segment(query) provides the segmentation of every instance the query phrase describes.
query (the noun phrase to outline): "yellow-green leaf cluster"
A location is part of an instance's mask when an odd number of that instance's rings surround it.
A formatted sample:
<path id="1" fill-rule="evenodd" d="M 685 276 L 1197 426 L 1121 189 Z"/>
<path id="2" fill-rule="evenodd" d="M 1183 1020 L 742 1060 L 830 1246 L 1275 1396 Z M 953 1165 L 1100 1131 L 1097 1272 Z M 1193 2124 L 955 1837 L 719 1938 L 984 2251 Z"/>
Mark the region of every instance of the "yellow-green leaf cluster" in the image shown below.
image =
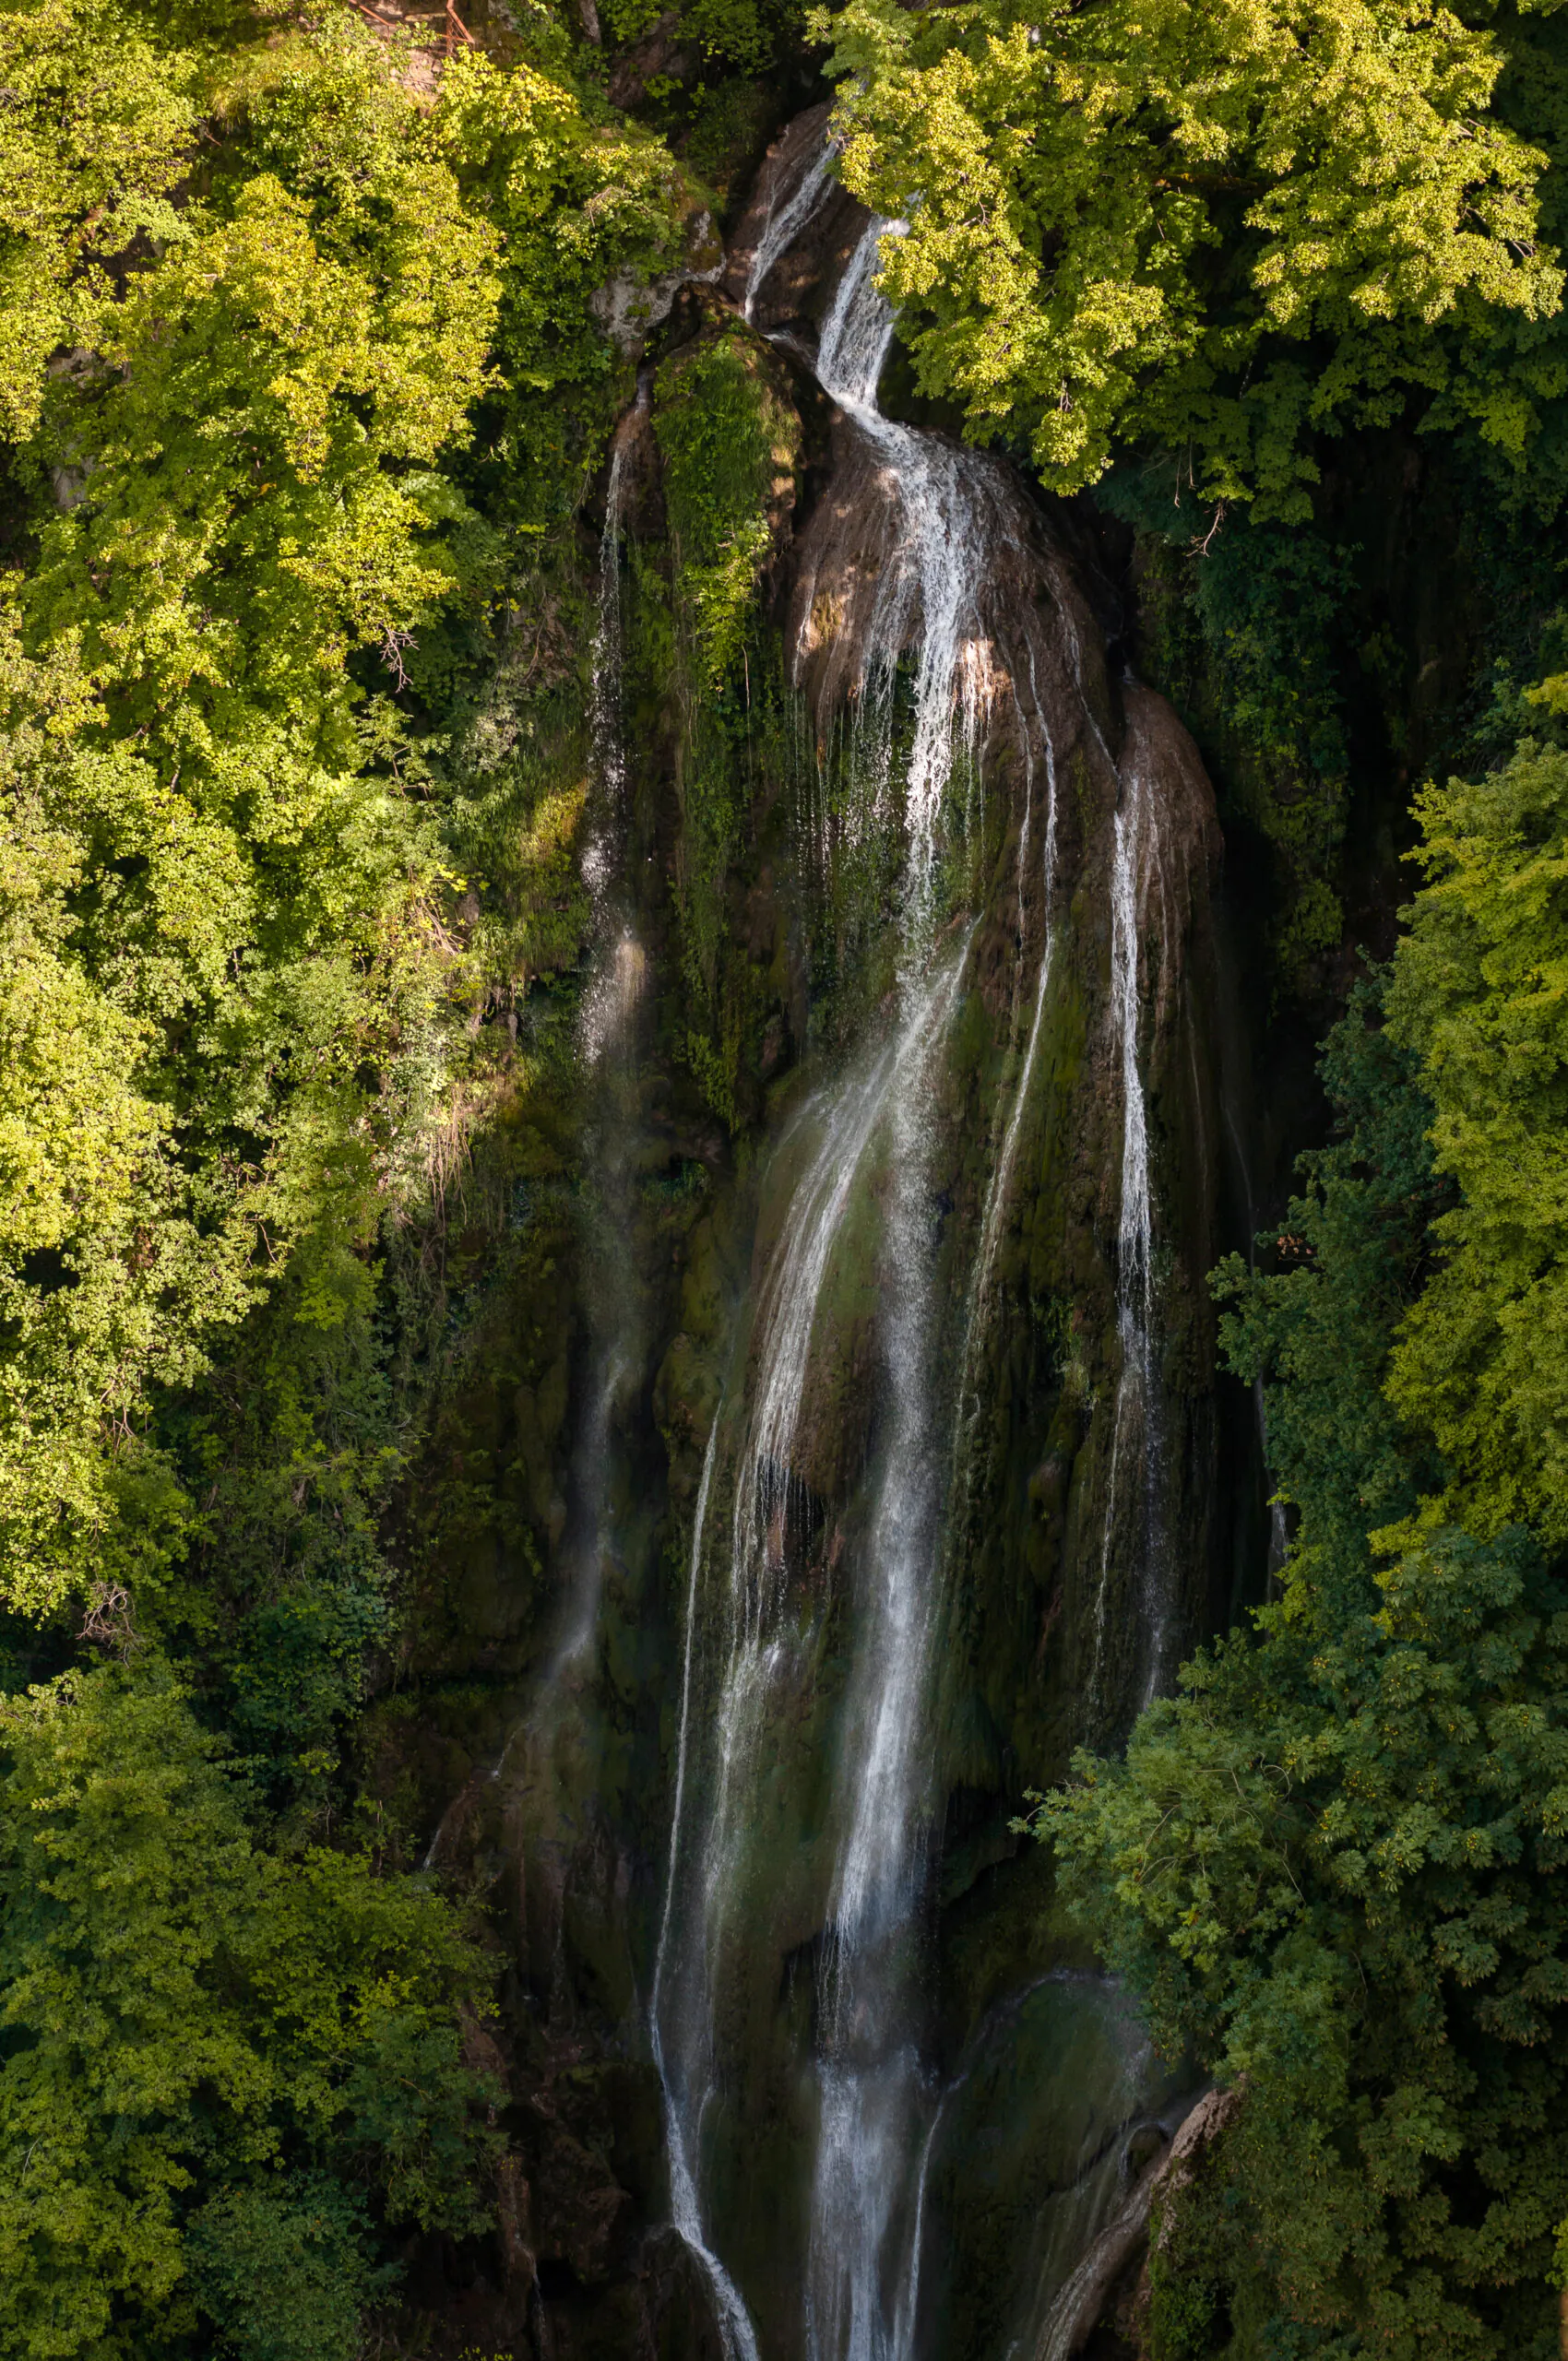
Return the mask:
<path id="1" fill-rule="evenodd" d="M 1433 1107 L 1431 1138 L 1437 1168 L 1457 1184 L 1459 1202 L 1435 1223 L 1442 1258 L 1405 1323 L 1394 1358 L 1391 1394 L 1406 1418 L 1432 1432 L 1453 1473 L 1447 1508 L 1483 1533 L 1525 1521 L 1558 1548 L 1568 1538 L 1568 753 L 1526 743 L 1504 767 L 1475 783 L 1454 780 L 1418 798 L 1425 882 L 1411 908 L 1388 1003 L 1390 1031 L 1420 1056 Z"/>
<path id="2" fill-rule="evenodd" d="M 1043 476 L 1063 492 L 1095 481 L 1120 440 L 1192 449 L 1203 496 L 1258 500 L 1260 514 L 1301 516 L 1315 472 L 1308 435 L 1395 414 L 1408 387 L 1448 388 L 1493 429 L 1473 374 L 1455 364 L 1495 316 L 1553 311 L 1562 277 L 1537 239 L 1535 187 L 1544 159 L 1488 114 L 1503 56 L 1493 35 L 1412 0 L 1230 0 L 1195 10 L 1183 0 L 1099 0 L 1089 7 L 992 0 L 916 13 L 887 0 L 854 0 L 815 27 L 835 41 L 845 182 L 883 214 L 908 217 L 908 234 L 884 245 L 883 285 L 901 307 L 922 388 L 959 400 L 977 435 L 1026 432 Z"/>
<path id="3" fill-rule="evenodd" d="M 213 2331 L 198 2320 L 186 2226 L 217 2156 L 227 2189 L 283 2194 L 300 2160 L 382 2185 L 390 2219 L 470 2228 L 483 2213 L 469 2179 L 494 2142 L 473 2106 L 486 2094 L 458 2058 L 455 2009 L 483 1995 L 485 1967 L 448 1906 L 413 1880 L 376 1879 L 364 1858 L 316 1850 L 292 1861 L 264 1851 L 248 1821 L 244 1787 L 174 1681 L 153 1668 L 82 1675 L 0 1702 L 0 2343 L 21 2361 L 175 2347 L 177 2338 Z"/>

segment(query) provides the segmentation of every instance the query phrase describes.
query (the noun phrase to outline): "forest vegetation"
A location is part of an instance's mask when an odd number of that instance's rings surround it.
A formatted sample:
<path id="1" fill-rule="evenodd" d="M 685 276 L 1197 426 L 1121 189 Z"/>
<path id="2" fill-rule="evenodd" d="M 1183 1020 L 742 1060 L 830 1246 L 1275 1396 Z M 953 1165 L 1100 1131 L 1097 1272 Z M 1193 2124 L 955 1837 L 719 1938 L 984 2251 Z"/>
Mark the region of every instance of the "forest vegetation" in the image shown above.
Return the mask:
<path id="1" fill-rule="evenodd" d="M 588 741 L 584 516 L 636 373 L 593 298 L 679 271 L 790 109 L 836 92 L 844 184 L 909 227 L 884 254 L 915 403 L 1134 535 L 1150 661 L 1199 736 L 1266 886 L 1269 982 L 1279 1024 L 1313 1029 L 1331 1123 L 1277 1226 L 1214 1273 L 1226 1366 L 1262 1393 L 1289 1553 L 1265 1603 L 1191 1662 L 1116 1756 L 1079 1753 L 1069 1783 L 1028 1802 L 1065 1907 L 1177 2051 L 1244 2101 L 1155 2252 L 1150 2336 L 1157 2361 L 1549 2357 L 1568 2272 L 1568 23 L 1521 0 L 1084 0 L 795 7 L 787 0 L 522 0 L 437 69 L 333 0 L 0 0 L 0 2352 L 19 2361 L 346 2361 L 396 2328 L 417 2240 L 494 2225 L 506 2105 L 483 2029 L 505 1964 L 481 1901 L 421 1869 L 418 1815 L 382 1762 L 428 1624 L 427 1571 L 493 1481 L 478 1445 L 436 1519 L 418 1470 L 485 1350 L 487 1287 L 552 1283 L 552 1229 L 523 1214 L 570 1187 L 573 1035 L 589 913 L 577 866 Z M 639 678 L 677 682 L 692 741 L 679 901 L 688 1069 L 710 1121 L 739 1140 L 757 1127 L 720 952 L 769 498 L 788 421 L 722 333 L 661 367 L 670 576 L 640 607 Z M 1362 625 L 1368 552 L 1346 501 L 1408 446 L 1438 471 L 1465 677 L 1416 779 L 1372 776 L 1399 651 Z M 617 79 L 658 17 L 699 66 Z M 1380 861 L 1403 907 L 1376 943 L 1360 884 Z"/>

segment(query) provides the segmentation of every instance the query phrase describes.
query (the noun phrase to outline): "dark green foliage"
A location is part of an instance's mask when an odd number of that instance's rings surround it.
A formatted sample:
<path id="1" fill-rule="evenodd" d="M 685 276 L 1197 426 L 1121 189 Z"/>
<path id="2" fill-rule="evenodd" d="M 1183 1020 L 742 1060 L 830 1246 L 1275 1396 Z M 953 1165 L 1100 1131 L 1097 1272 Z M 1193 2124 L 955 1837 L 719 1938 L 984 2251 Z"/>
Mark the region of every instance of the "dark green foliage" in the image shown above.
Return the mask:
<path id="1" fill-rule="evenodd" d="M 1435 1523 L 1380 1567 L 1367 1535 L 1410 1512 L 1437 1472 L 1384 1394 L 1395 1330 L 1419 1287 L 1428 1224 L 1442 1200 L 1426 1136 L 1431 1111 L 1406 1051 L 1374 1025 L 1377 993 L 1364 986 L 1326 1047 L 1324 1076 L 1340 1112 L 1340 1138 L 1303 1166 L 1310 1190 L 1292 1203 L 1276 1250 L 1287 1267 L 1253 1279 L 1235 1257 L 1218 1275 L 1226 1352 L 1241 1376 L 1264 1376 L 1271 1463 L 1301 1523 L 1282 1599 L 1260 1612 L 1256 1640 L 1236 1636 L 1183 1669 L 1182 1696 L 1146 1712 L 1121 1763 L 1077 1758 L 1076 1783 L 1044 1807 L 1068 1902 L 1148 2006 L 1158 2039 L 1246 2089 L 1241 2112 L 1188 2213 L 1181 2252 L 1197 2283 L 1226 2277 L 1235 2355 L 1547 2355 L 1555 2309 L 1545 2283 L 1553 2231 L 1568 2201 L 1568 1912 L 1560 1878 L 1568 1834 L 1568 1592 L 1518 1527 L 1485 1540 Z M 1170 2329 L 1208 2297 L 1166 2290 Z"/>
<path id="2" fill-rule="evenodd" d="M 659 0 L 606 0 L 600 16 L 618 43 L 631 43 L 668 16 L 675 42 L 695 44 L 707 63 L 746 73 L 756 73 L 790 55 L 799 45 L 804 16 L 803 0 L 677 0 L 676 7 L 667 12 Z"/>
<path id="3" fill-rule="evenodd" d="M 767 78 L 736 76 L 697 94 L 675 141 L 683 161 L 724 202 L 726 216 L 744 202 L 753 174 L 778 122 L 778 91 Z"/>
<path id="4" fill-rule="evenodd" d="M 1412 908 L 1389 999 L 1390 1029 L 1423 1063 L 1433 1102 L 1432 1139 L 1438 1168 L 1455 1182 L 1459 1200 L 1436 1224 L 1441 1260 L 1404 1326 L 1395 1360 L 1391 1394 L 1408 1421 L 1432 1433 L 1450 1471 L 1443 1510 L 1482 1534 L 1523 1519 L 1557 1550 L 1568 1543 L 1568 1463 L 1564 1444 L 1563 1342 L 1568 1334 L 1568 1232 L 1563 1224 L 1568 1111 L 1568 753 L 1524 742 L 1507 765 L 1473 785 L 1457 779 L 1418 796 L 1425 883 Z"/>
<path id="5" fill-rule="evenodd" d="M 348 2186 L 322 2175 L 279 2177 L 279 2188 L 247 2187 L 209 2201 L 192 2219 L 186 2241 L 192 2281 L 202 2310 L 220 2323 L 223 2350 L 239 2361 L 351 2361 L 358 2349 L 361 2315 L 371 2299 L 385 2290 L 388 2275 L 367 2265 L 363 2208 Z"/>
<path id="6" fill-rule="evenodd" d="M 1151 672 L 1198 734 L 1232 812 L 1265 837 L 1275 859 L 1281 908 L 1272 943 L 1285 980 L 1299 987 L 1313 957 L 1338 942 L 1338 869 L 1350 777 L 1344 698 L 1357 670 L 1348 611 L 1355 588 L 1355 552 L 1331 543 L 1308 522 L 1291 528 L 1251 523 L 1243 511 L 1204 508 L 1172 461 L 1126 465 L 1111 473 L 1097 495 L 1106 507 L 1145 535 L 1140 575 L 1140 613 Z"/>
<path id="7" fill-rule="evenodd" d="M 1149 2337 L 1153 2361 L 1206 2361 L 1222 2348 L 1224 2307 L 1221 2288 L 1199 2268 L 1182 2268 L 1184 2259 L 1168 2229 L 1163 2241 L 1150 2254 Z"/>
<path id="8" fill-rule="evenodd" d="M 1297 523 L 1309 518 L 1322 437 L 1394 421 L 1410 398 L 1433 400 L 1433 423 L 1469 421 L 1518 468 L 1564 379 L 1555 352 L 1539 349 L 1561 302 L 1562 278 L 1535 225 L 1542 158 L 1491 111 L 1514 20 L 1483 27 L 1369 0 L 1321 0 L 1310 12 L 1277 0 L 1195 12 L 1182 0 L 1038 13 L 1009 0 L 910 12 L 891 0 L 848 0 L 812 22 L 834 42 L 849 184 L 882 213 L 910 215 L 909 231 L 885 253 L 885 284 L 907 308 L 921 390 L 959 399 L 974 433 L 1027 435 L 1041 475 L 1062 492 L 1097 481 L 1119 445 L 1181 452 L 1202 499 L 1255 501 L 1258 515 Z"/>
<path id="9" fill-rule="evenodd" d="M 264 1850 L 243 1776 L 165 1669 L 145 1658 L 125 1670 L 80 1674 L 0 1707 L 0 2332 L 18 2356 L 199 2350 L 202 2313 L 219 2320 L 238 2354 L 339 2354 L 353 2350 L 345 2302 L 383 2284 L 374 2254 L 381 2226 L 410 2222 L 465 2228 L 482 2217 L 488 2087 L 461 2063 L 453 2005 L 482 2001 L 488 1971 L 446 1904 L 411 1880 L 378 1878 L 365 1858 L 317 1849 L 287 1858 Z"/>
<path id="10" fill-rule="evenodd" d="M 1338 1137 L 1300 1165 L 1310 1192 L 1289 1201 L 1278 1236 L 1264 1241 L 1277 1267 L 1255 1275 L 1234 1254 L 1215 1273 L 1215 1292 L 1229 1308 L 1220 1325 L 1221 1348 L 1240 1376 L 1264 1379 L 1271 1465 L 1284 1494 L 1303 1517 L 1296 1563 L 1310 1571 L 1320 1552 L 1327 1568 L 1370 1579 L 1369 1532 L 1408 1513 L 1431 1464 L 1420 1461 L 1383 1392 L 1394 1331 L 1414 1296 L 1428 1225 L 1446 1198 L 1434 1171 L 1428 1133 L 1432 1112 L 1412 1062 L 1379 1024 L 1382 980 L 1355 988 L 1347 1016 L 1328 1036 L 1319 1071 L 1339 1115 Z"/>

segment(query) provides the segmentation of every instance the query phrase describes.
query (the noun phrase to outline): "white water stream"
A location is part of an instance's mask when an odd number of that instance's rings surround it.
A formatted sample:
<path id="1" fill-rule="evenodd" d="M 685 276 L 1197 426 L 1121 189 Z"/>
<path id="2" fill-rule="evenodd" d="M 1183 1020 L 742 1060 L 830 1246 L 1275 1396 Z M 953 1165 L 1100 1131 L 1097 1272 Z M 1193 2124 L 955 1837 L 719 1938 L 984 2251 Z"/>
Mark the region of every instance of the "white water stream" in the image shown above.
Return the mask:
<path id="1" fill-rule="evenodd" d="M 662 2035 L 662 1999 L 677 1883 L 688 1766 L 693 1673 L 698 1600 L 707 1510 L 721 1422 L 721 1412 L 716 1412 L 705 1454 L 695 1513 L 686 1604 L 675 1788 L 665 1888 L 649 2005 L 650 2039 L 661 2089 L 673 2225 L 707 2276 L 728 2361 L 757 2361 L 757 2343 L 742 2297 L 707 2242 L 697 2185 L 695 2144 L 701 2131 L 700 2106 L 694 2122 L 683 2089 L 680 2097 L 666 2064 Z"/>
<path id="2" fill-rule="evenodd" d="M 1117 1262 L 1117 1323 L 1122 1362 L 1116 1391 L 1099 1587 L 1096 1600 L 1090 1687 L 1093 1708 L 1103 1715 L 1108 1600 L 1118 1541 L 1136 1557 L 1143 1646 L 1140 1706 L 1156 1695 L 1168 1670 L 1170 1603 L 1163 1560 L 1163 1419 L 1158 1349 L 1146 1110 L 1137 1056 L 1140 1004 L 1140 944 L 1144 906 L 1150 882 L 1159 878 L 1159 848 L 1154 801 L 1136 760 L 1127 764 L 1114 821 L 1111 920 L 1111 1019 L 1119 1049 L 1123 1116 Z"/>
<path id="3" fill-rule="evenodd" d="M 707 2275 L 729 2361 L 757 2361 L 756 2330 L 708 2235 L 704 2132 L 724 2099 L 720 2031 L 727 1947 L 745 1874 L 771 1705 L 808 1661 L 820 1608 L 790 1597 L 788 1545 L 800 1427 L 823 1287 L 874 1143 L 884 1170 L 876 1477 L 869 1519 L 851 1570 L 853 1645 L 827 1822 L 835 1845 L 816 1992 L 816 2136 L 809 2210 L 803 2319 L 809 2361 L 910 2361 L 917 2331 L 921 2227 L 935 2101 L 916 2047 L 930 1810 L 927 1706 L 945 1453 L 936 1432 L 939 1317 L 931 1127 L 937 1070 L 968 952 L 933 956 L 945 801 L 959 751 L 974 762 L 998 680 L 980 604 L 1005 527 L 992 463 L 881 415 L 875 398 L 895 322 L 874 282 L 880 243 L 904 225 L 873 219 L 849 259 L 823 324 L 815 365 L 819 382 L 870 448 L 898 506 L 900 528 L 878 579 L 861 649 L 855 730 L 890 787 L 897 673 L 912 659 L 912 721 L 901 784 L 907 860 L 897 1020 L 888 1037 L 803 1110 L 799 1137 L 814 1134 L 758 1295 L 731 1498 L 724 1614 L 705 1617 L 703 1581 L 711 1490 L 725 1447 L 716 1418 L 699 1488 L 688 1575 L 674 1810 L 651 1999 L 653 2049 L 662 2085 L 674 2224 Z M 1137 1061 L 1137 850 L 1142 789 L 1134 777 L 1116 818 L 1112 997 L 1125 1109 L 1117 1296 L 1128 1411 L 1153 1449 L 1153 1296 L 1146 1127 Z M 1031 727 L 1013 685 L 1032 813 L 1036 731 L 1046 766 L 1041 949 L 1028 1041 L 985 1199 L 964 1352 L 964 1380 L 1004 1217 L 1042 1035 L 1053 964 L 1057 800 L 1055 761 L 1037 694 Z M 831 186 L 825 153 L 766 220 L 743 307 Z M 697 1729 L 699 1648 L 721 1619 L 723 1655 L 709 1717 Z"/>
<path id="4" fill-rule="evenodd" d="M 815 154 L 782 206 L 776 204 L 770 208 L 754 249 L 742 306 L 742 316 L 749 322 L 753 317 L 755 301 L 766 277 L 837 186 L 831 169 L 837 150 L 827 142 Z"/>
<path id="5" fill-rule="evenodd" d="M 857 2361 L 887 2352 L 888 2281 L 904 2278 L 908 2257 L 888 2252 L 890 2226 L 905 2188 L 921 2089 L 904 1983 L 922 1869 L 923 1709 L 940 1478 L 931 1426 L 933 1233 L 924 1116 L 968 951 L 932 959 L 933 874 L 943 794 L 952 768 L 956 722 L 972 744 L 980 718 L 984 674 L 970 658 L 984 538 L 961 454 L 880 418 L 874 390 L 892 335 L 892 312 L 873 283 L 882 222 L 871 223 L 847 269 L 822 334 L 817 375 L 895 477 L 904 532 L 880 590 L 867 646 L 860 724 L 890 738 L 893 679 L 905 647 L 918 647 L 913 738 L 906 777 L 908 882 L 897 1023 L 890 1038 L 807 1110 L 821 1137 L 799 1180 L 757 1305 L 754 1380 L 736 1470 L 731 1516 L 727 1658 L 714 1712 L 710 1797 L 689 1846 L 689 1924 L 676 1944 L 693 1700 L 692 1659 L 714 1444 L 711 1439 L 693 1546 L 678 1753 L 676 1813 L 653 1994 L 654 2042 L 663 2086 L 675 2223 L 707 2270 L 730 2355 L 749 2361 L 756 2342 L 743 2306 L 707 2243 L 701 2195 L 703 2119 L 716 2094 L 717 1974 L 747 1837 L 756 1762 L 771 1695 L 802 1643 L 786 1595 L 785 1548 L 796 1441 L 821 1290 L 873 1141 L 885 1138 L 890 1176 L 883 1256 L 886 1442 L 856 1596 L 856 1644 L 835 1816 L 840 1828 L 822 1970 L 817 2154 L 812 2199 L 805 2319 L 810 2350 L 826 2361 Z M 753 264 L 753 291 L 826 192 L 827 156 L 820 157 L 768 225 Z M 679 1996 L 671 1995 L 672 1950 L 681 1959 Z"/>
<path id="6" fill-rule="evenodd" d="M 791 1196 L 788 1222 L 759 1293 L 756 1372 L 736 1472 L 730 1536 L 726 1659 L 714 1710 L 710 1793 L 688 1844 L 684 1833 L 693 1696 L 692 1667 L 708 1501 L 720 1422 L 716 1419 L 698 1501 L 689 1580 L 677 1766 L 676 1807 L 652 1999 L 655 2053 L 663 2090 L 675 2225 L 708 2274 L 730 2355 L 751 2361 L 757 2348 L 745 2308 L 708 2246 L 700 2195 L 702 2124 L 717 2092 L 717 1980 L 746 1844 L 754 1774 L 771 1693 L 801 1640 L 786 1605 L 781 1536 L 818 1303 L 834 1249 L 874 1138 L 892 1108 L 922 1096 L 953 1008 L 963 965 L 961 955 L 937 964 L 890 1040 L 805 1109 L 801 1127 L 821 1124 L 820 1141 Z M 681 1896 L 688 1901 L 686 1923 L 677 1935 L 674 1915 Z"/>
<path id="7" fill-rule="evenodd" d="M 884 1268 L 883 1339 L 887 1398 L 882 1466 L 857 1598 L 858 1646 L 838 1768 L 840 1835 L 819 1975 L 819 2120 L 807 2256 L 807 2348 L 814 2361 L 892 2361 L 909 2352 L 919 2279 L 911 2169 L 929 2101 L 914 2037 L 929 1811 L 925 1719 L 943 1468 L 934 1429 L 935 1252 L 927 1092 L 903 1093 L 895 1103 Z M 890 476 L 901 528 L 880 579 L 862 653 L 861 726 L 876 732 L 885 770 L 897 664 L 914 643 L 913 721 L 903 780 L 907 868 L 903 958 L 906 998 L 931 935 L 944 798 L 958 745 L 973 761 L 993 678 L 979 604 L 997 538 L 984 461 L 880 415 L 875 396 L 894 330 L 893 312 L 873 280 L 882 243 L 905 225 L 872 219 L 848 264 L 822 327 L 815 374 Z"/>
<path id="8" fill-rule="evenodd" d="M 978 599 L 995 553 L 997 525 L 987 463 L 932 434 L 886 420 L 876 408 L 876 390 L 894 335 L 894 311 L 874 283 L 883 240 L 903 236 L 907 224 L 872 217 L 846 267 L 822 328 L 815 366 L 819 383 L 861 432 L 890 476 L 903 528 L 880 577 L 862 656 L 861 730 L 878 742 L 885 770 L 890 744 L 894 685 L 900 658 L 915 641 L 914 723 L 904 778 L 909 904 L 906 923 L 910 950 L 920 949 L 929 924 L 944 798 L 959 748 L 972 760 L 995 682 Z"/>

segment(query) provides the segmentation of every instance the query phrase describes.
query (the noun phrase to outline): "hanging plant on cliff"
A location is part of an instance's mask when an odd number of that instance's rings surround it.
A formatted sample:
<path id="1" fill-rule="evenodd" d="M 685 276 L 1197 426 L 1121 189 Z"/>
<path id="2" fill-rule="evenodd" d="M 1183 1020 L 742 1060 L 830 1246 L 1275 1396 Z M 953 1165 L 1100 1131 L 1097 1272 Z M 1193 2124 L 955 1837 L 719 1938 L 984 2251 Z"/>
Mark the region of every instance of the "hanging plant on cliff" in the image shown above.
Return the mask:
<path id="1" fill-rule="evenodd" d="M 1201 498 L 1255 501 L 1259 516 L 1303 517 L 1315 477 L 1312 435 L 1396 418 L 1412 389 L 1435 398 L 1434 416 L 1474 418 L 1486 436 L 1517 458 L 1528 444 L 1539 399 L 1563 388 L 1560 357 L 1488 346 L 1493 323 L 1554 312 L 1562 275 L 1537 235 L 1536 184 L 1546 159 L 1488 113 L 1505 54 L 1499 36 L 1402 0 L 1236 0 L 1195 10 L 1183 0 L 1105 0 L 1087 7 L 982 0 L 960 7 L 908 10 L 893 0 L 854 0 L 812 23 L 835 46 L 845 182 L 882 213 L 909 216 L 909 233 L 885 250 L 883 285 L 902 309 L 921 390 L 961 401 L 976 436 L 1025 435 L 1046 481 L 1064 492 L 1095 481 L 1119 444 L 1146 442 L 1186 455 Z"/>

